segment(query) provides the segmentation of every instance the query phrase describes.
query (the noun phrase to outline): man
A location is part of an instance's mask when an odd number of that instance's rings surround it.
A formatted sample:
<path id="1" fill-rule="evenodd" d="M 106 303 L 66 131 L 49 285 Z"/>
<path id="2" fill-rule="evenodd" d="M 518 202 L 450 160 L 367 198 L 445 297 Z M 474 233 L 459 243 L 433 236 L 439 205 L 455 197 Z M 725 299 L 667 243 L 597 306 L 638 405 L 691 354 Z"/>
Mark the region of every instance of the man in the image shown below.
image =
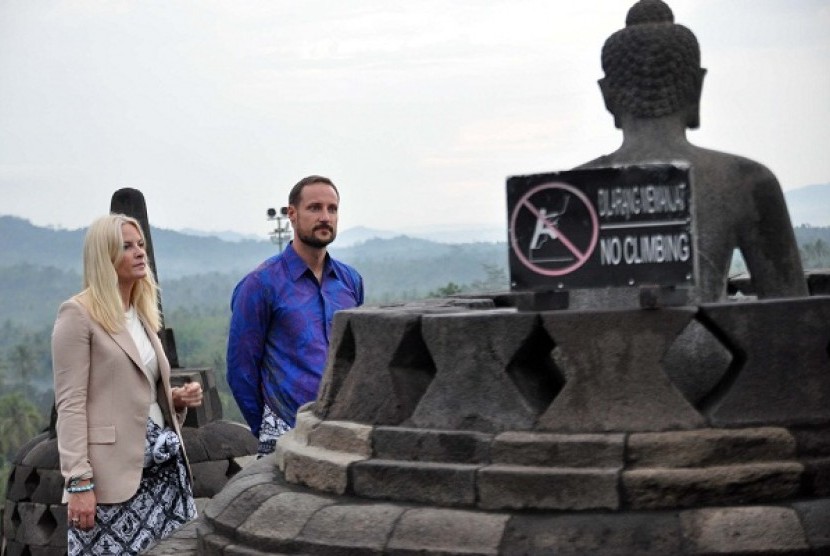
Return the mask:
<path id="1" fill-rule="evenodd" d="M 291 190 L 288 200 L 288 216 L 294 231 L 294 237 L 284 251 L 268 259 L 239 282 L 232 295 L 231 306 L 232 311 L 227 352 L 227 379 L 237 403 L 253 434 L 259 438 L 259 456 L 273 452 L 278 438 L 294 426 L 297 409 L 303 404 L 315 399 L 326 361 L 331 323 L 335 311 L 360 306 L 364 300 L 363 279 L 355 269 L 330 257 L 326 248 L 336 238 L 339 201 L 339 192 L 331 179 L 313 175 L 300 180 Z"/>

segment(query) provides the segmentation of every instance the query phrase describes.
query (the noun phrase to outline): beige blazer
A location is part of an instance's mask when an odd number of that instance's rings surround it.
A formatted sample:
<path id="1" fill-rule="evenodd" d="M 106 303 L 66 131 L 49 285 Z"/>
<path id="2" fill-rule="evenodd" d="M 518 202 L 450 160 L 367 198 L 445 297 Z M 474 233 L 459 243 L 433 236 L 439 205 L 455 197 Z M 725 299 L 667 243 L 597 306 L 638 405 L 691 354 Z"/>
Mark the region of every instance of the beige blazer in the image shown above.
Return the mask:
<path id="1" fill-rule="evenodd" d="M 137 348 L 127 328 L 112 335 L 94 321 L 76 296 L 61 305 L 53 330 L 52 351 L 57 420 L 57 436 L 61 470 L 65 480 L 87 474 L 93 475 L 97 503 L 108 504 L 124 502 L 136 493 L 142 476 L 147 420 L 152 399 Z M 156 333 L 142 321 L 158 358 L 160 378 L 156 387 L 157 399 L 167 424 L 181 436 L 180 426 L 184 418 L 184 412 L 174 413 L 170 382 L 170 366 Z"/>

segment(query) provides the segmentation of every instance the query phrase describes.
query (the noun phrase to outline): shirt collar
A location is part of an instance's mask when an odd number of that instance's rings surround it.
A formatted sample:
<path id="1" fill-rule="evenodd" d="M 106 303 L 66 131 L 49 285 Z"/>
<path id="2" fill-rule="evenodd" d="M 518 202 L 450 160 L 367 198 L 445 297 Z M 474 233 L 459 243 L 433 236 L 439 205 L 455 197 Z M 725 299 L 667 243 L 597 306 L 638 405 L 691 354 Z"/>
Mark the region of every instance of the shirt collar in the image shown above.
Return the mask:
<path id="1" fill-rule="evenodd" d="M 298 280 L 304 273 L 311 271 L 305 262 L 296 252 L 293 248 L 293 241 L 291 241 L 284 250 L 283 257 L 286 262 L 291 279 L 294 281 Z M 323 272 L 323 275 L 331 275 L 339 279 L 336 268 L 331 262 L 331 258 L 328 251 L 325 256 Z"/>

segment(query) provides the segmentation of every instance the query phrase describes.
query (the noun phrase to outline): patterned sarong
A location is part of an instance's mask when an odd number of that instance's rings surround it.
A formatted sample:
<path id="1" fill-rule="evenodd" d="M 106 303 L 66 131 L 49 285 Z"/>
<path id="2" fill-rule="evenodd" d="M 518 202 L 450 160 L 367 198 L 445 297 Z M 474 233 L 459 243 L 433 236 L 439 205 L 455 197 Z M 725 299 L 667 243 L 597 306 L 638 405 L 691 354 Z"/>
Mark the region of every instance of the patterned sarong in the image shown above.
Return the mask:
<path id="1" fill-rule="evenodd" d="M 282 435 L 291 430 L 291 427 L 271 410 L 269 406 L 265 405 L 258 439 L 259 441 L 257 458 L 261 458 L 275 451 L 277 441 Z"/>
<path id="2" fill-rule="evenodd" d="M 178 436 L 169 428 L 162 429 L 148 418 L 145 464 L 138 491 L 132 498 L 121 504 L 98 504 L 96 510 L 96 523 L 92 530 L 86 531 L 68 526 L 68 556 L 93 555 L 134 555 L 146 550 L 162 539 L 167 537 L 196 516 L 196 509 Z"/>

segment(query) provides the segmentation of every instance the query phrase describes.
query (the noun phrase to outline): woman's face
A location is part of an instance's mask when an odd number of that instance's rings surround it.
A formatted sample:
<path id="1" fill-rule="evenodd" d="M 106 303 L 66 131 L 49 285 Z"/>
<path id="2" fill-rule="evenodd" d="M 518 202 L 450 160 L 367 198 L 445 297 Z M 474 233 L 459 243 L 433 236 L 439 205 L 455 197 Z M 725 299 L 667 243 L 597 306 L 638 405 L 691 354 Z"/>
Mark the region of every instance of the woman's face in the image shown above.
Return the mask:
<path id="1" fill-rule="evenodd" d="M 120 285 L 127 285 L 131 286 L 137 281 L 145 277 L 147 272 L 145 244 L 137 228 L 133 224 L 126 223 L 122 225 L 122 231 L 124 243 L 123 246 L 124 251 L 122 256 L 116 267 L 116 271 Z"/>

